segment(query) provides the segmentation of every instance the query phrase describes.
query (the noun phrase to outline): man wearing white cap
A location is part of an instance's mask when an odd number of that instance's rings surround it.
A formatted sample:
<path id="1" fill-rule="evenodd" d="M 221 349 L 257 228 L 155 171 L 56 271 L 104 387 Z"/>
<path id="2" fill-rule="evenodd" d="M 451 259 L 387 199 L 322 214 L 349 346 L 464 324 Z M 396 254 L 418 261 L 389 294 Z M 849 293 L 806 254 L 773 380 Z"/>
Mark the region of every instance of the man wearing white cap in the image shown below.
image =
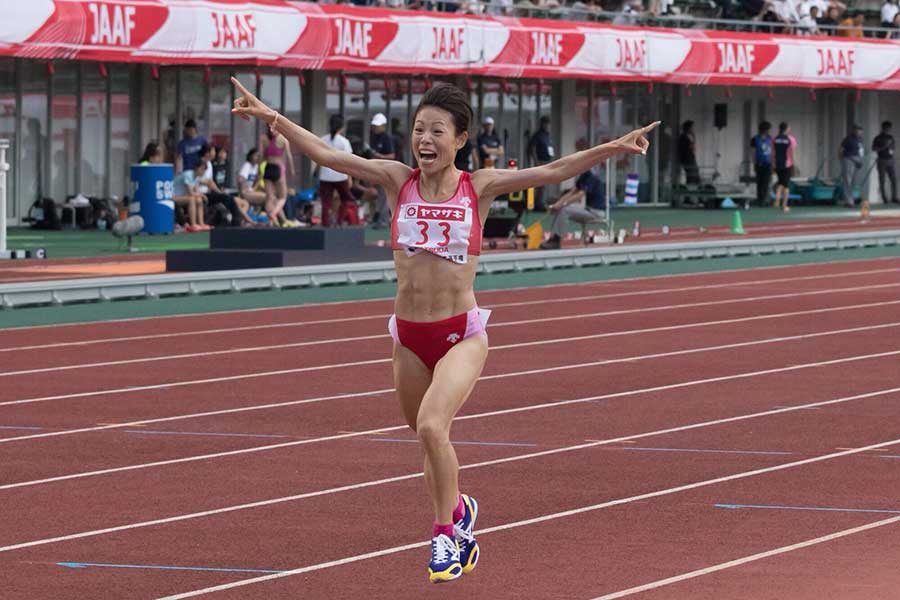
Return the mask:
<path id="1" fill-rule="evenodd" d="M 376 113 L 371 120 L 371 127 L 370 146 L 373 151 L 373 159 L 395 160 L 395 153 L 392 138 L 386 131 L 387 119 L 383 113 Z M 390 213 L 385 192 L 381 186 L 376 187 L 378 194 L 375 209 L 376 213 L 373 219 L 373 225 L 378 228 L 390 226 Z"/>
<path id="2" fill-rule="evenodd" d="M 489 116 L 485 116 L 483 120 L 483 128 L 477 139 L 480 162 L 483 167 L 491 167 L 501 163 L 504 155 L 504 149 L 500 139 L 494 130 L 494 119 Z"/>

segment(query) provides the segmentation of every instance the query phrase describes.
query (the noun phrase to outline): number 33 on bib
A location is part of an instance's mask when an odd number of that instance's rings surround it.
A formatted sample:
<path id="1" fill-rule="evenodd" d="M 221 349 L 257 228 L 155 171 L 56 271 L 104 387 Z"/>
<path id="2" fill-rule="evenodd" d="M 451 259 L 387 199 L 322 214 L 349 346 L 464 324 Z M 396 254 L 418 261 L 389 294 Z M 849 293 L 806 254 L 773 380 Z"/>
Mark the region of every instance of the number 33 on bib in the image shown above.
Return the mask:
<path id="1" fill-rule="evenodd" d="M 469 244 L 469 239 L 473 220 L 471 208 L 456 205 L 450 206 L 416 203 L 408 203 L 401 207 L 397 217 L 397 242 L 412 256 L 423 249 L 458 263 L 465 263 Z"/>

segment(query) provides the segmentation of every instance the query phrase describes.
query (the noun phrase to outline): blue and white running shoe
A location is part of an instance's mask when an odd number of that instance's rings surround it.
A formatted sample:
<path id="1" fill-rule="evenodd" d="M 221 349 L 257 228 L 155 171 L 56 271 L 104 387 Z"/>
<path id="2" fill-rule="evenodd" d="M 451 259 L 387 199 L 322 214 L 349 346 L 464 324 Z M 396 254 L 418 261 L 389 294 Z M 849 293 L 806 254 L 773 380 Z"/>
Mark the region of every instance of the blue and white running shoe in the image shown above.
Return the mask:
<path id="1" fill-rule="evenodd" d="M 474 536 L 474 527 L 478 512 L 478 504 L 476 500 L 468 495 L 461 494 L 465 510 L 463 517 L 454 524 L 454 532 L 457 543 L 459 547 L 460 561 L 463 573 L 470 573 L 475 567 L 479 557 L 479 548 Z"/>
<path id="2" fill-rule="evenodd" d="M 461 576 L 463 571 L 460 561 L 460 554 L 459 547 L 455 539 L 449 537 L 446 535 L 442 534 L 432 538 L 431 550 L 432 548 L 431 561 L 429 567 L 429 578 L 432 583 L 440 583 L 450 581 Z"/>

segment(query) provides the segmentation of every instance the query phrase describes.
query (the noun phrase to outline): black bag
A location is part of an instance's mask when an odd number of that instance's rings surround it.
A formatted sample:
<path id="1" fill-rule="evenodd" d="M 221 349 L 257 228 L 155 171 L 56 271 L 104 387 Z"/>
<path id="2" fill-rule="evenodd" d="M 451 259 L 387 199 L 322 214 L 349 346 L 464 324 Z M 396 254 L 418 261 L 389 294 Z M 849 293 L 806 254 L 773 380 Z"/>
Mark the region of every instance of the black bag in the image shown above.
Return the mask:
<path id="1" fill-rule="evenodd" d="M 29 211 L 29 216 L 32 222 L 31 229 L 54 230 L 61 230 L 62 226 L 61 221 L 56 209 L 55 201 L 51 198 L 46 197 L 35 201 Z"/>

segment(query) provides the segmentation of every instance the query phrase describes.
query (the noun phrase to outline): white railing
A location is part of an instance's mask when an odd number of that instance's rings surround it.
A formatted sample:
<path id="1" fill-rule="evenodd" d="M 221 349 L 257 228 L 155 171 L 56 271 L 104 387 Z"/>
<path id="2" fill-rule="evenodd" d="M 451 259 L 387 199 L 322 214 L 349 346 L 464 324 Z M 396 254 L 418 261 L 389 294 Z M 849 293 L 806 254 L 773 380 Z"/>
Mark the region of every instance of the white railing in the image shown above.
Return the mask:
<path id="1" fill-rule="evenodd" d="M 10 146 L 9 140 L 0 139 L 0 253 L 5 253 L 7 249 L 7 220 L 6 216 L 7 212 L 7 173 L 11 167 L 6 160 L 6 153 Z"/>

